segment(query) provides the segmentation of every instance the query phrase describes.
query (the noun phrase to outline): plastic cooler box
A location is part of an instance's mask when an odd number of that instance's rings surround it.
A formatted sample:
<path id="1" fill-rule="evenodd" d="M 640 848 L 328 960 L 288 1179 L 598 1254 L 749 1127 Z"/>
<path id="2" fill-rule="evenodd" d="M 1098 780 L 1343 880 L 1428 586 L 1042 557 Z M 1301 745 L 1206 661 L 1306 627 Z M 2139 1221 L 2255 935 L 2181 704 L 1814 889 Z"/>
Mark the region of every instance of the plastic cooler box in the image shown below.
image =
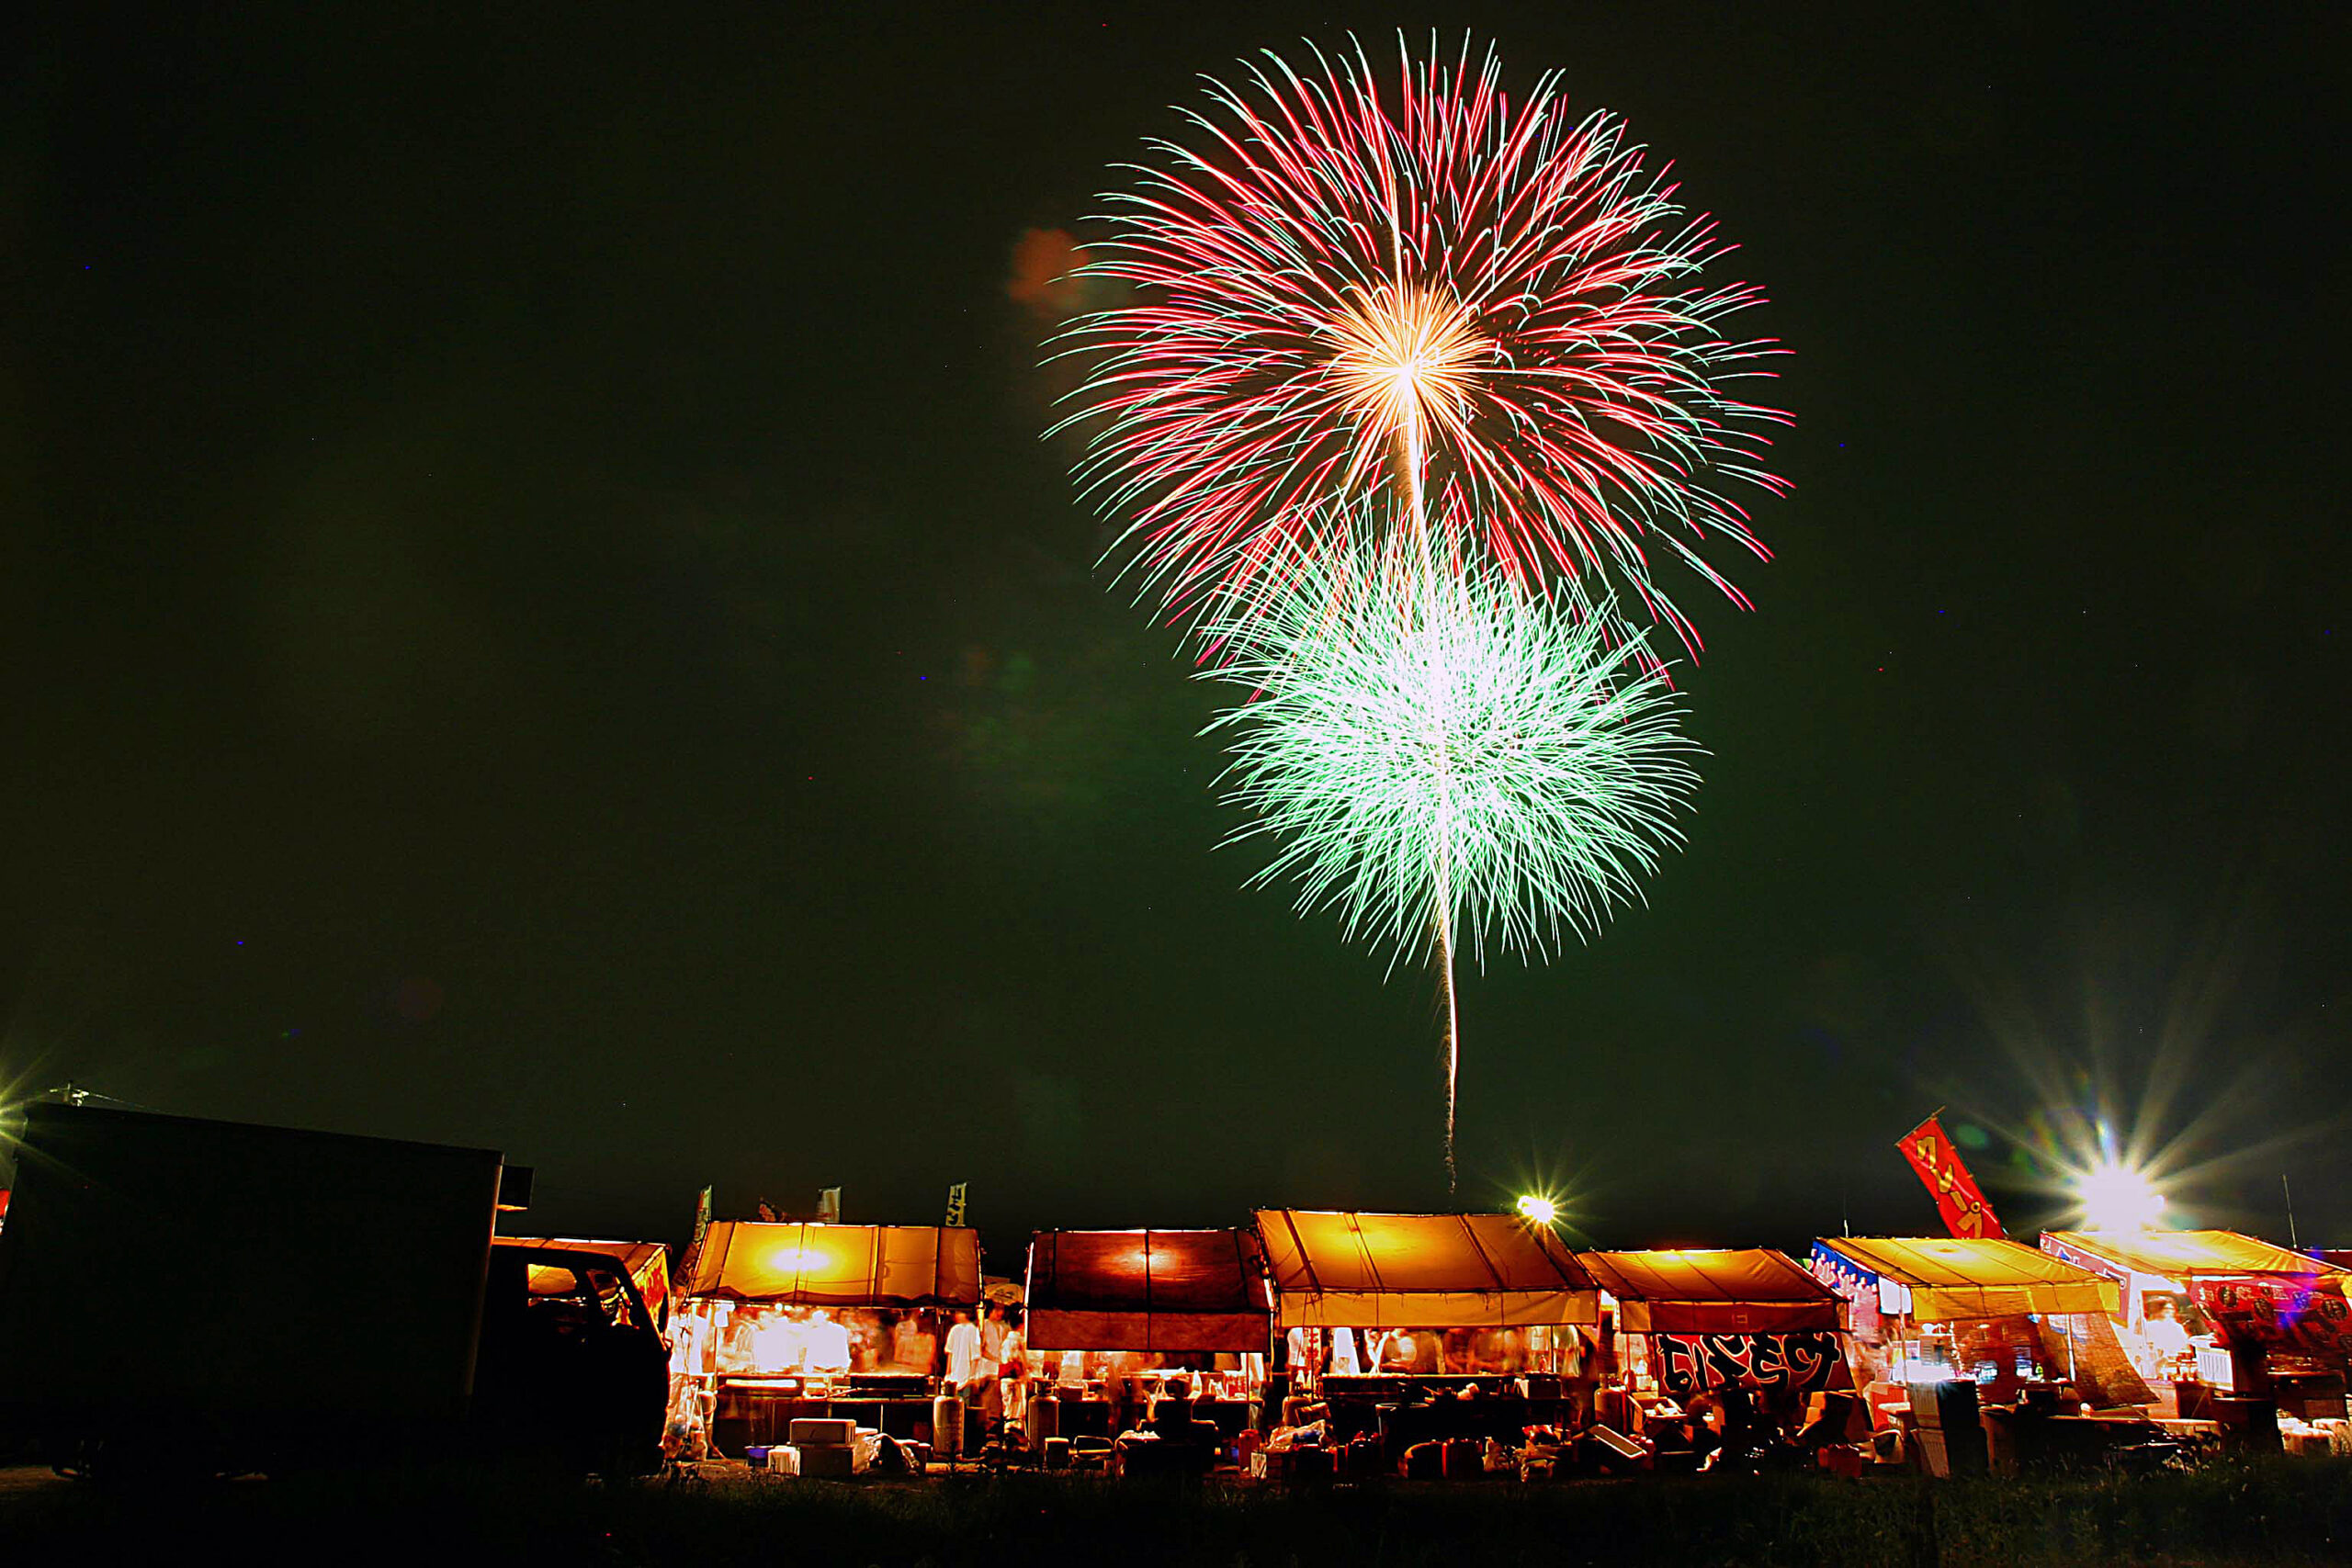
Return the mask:
<path id="1" fill-rule="evenodd" d="M 803 1417 L 792 1419 L 788 1424 L 787 1441 L 797 1447 L 811 1445 L 849 1446 L 854 1442 L 856 1429 L 854 1421 L 844 1418 L 823 1418 Z"/>

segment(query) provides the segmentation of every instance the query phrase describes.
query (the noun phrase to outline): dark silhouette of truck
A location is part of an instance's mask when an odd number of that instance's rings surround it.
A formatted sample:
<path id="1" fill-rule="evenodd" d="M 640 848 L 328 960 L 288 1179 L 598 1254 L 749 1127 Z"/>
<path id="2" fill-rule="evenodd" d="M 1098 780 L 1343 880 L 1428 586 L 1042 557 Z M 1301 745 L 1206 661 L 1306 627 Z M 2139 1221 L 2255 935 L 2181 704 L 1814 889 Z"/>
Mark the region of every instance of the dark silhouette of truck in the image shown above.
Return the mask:
<path id="1" fill-rule="evenodd" d="M 35 1444 L 58 1467 L 88 1474 L 277 1472 L 324 1463 L 518 1455 L 616 1476 L 657 1469 L 667 1388 L 665 1348 L 642 1299 L 616 1258 L 594 1252 L 500 1247 L 493 1235 L 504 1164 L 494 1152 L 45 1103 L 26 1111 L 11 1205 L 0 1235 L 0 1435 Z"/>

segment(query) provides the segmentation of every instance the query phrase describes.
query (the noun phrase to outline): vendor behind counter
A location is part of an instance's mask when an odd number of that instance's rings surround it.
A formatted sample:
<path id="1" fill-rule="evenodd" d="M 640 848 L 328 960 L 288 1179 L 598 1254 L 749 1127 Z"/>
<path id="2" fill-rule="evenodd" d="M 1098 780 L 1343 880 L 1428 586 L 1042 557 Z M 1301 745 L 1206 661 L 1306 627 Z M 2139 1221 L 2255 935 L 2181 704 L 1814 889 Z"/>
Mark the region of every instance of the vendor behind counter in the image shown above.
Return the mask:
<path id="1" fill-rule="evenodd" d="M 706 1434 L 720 1443 L 767 1440 L 770 1428 L 796 1416 L 842 1414 L 907 1435 L 928 1424 L 948 1314 L 977 1311 L 981 1294 L 977 1234 L 966 1227 L 721 1222 L 711 1224 L 683 1281 L 673 1327 L 673 1429 Z"/>

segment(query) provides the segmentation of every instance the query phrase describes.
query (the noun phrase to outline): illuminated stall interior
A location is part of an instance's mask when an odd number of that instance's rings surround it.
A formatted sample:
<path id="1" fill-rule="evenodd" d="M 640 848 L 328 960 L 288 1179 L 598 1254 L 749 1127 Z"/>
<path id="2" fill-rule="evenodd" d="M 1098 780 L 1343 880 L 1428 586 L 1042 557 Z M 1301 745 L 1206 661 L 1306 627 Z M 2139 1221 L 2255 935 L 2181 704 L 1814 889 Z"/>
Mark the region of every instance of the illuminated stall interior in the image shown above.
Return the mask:
<path id="1" fill-rule="evenodd" d="M 1111 1436 L 1132 1425 L 1164 1394 L 1190 1398 L 1198 1416 L 1234 1431 L 1249 1422 L 1249 1404 L 1258 1398 L 1272 1316 L 1272 1303 L 1260 1241 L 1250 1230 L 1047 1231 L 1032 1237 L 1026 1283 L 1026 1344 L 1043 1376 L 1031 1407 L 1038 1429 L 1066 1436 Z"/>
<path id="2" fill-rule="evenodd" d="M 2346 1310 L 2346 1269 L 2258 1238 L 2226 1230 L 2151 1231 L 2123 1232 L 2054 1231 L 2042 1235 L 2044 1252 L 2112 1280 L 2121 1299 L 2109 1307 L 2126 1350 L 2163 1401 L 2179 1399 L 2181 1383 L 2223 1392 L 2275 1379 L 2291 1380 L 2281 1404 L 2306 1403 L 2293 1385 L 2326 1385 L 2309 1403 L 2340 1416 L 2346 1364 L 2352 1352 L 2352 1310 Z"/>
<path id="3" fill-rule="evenodd" d="M 2111 1335 L 2098 1332 L 2119 1298 L 2115 1283 L 2019 1242 L 1996 1238 L 1871 1238 L 1842 1236 L 1817 1240 L 1811 1261 L 1815 1274 L 1847 1300 L 1857 1382 L 1868 1387 L 1874 1413 L 1883 1426 L 1894 1409 L 1907 1406 L 1906 1384 L 1974 1378 L 1984 1403 L 2011 1403 L 2037 1385 L 2055 1392 L 2069 1385 L 2094 1405 L 2142 1404 L 2147 1393 L 2120 1359 Z"/>
<path id="4" fill-rule="evenodd" d="M 665 1326 L 671 1302 L 671 1284 L 667 1247 L 662 1243 L 582 1239 L 500 1237 L 501 1246 L 554 1248 L 601 1253 L 617 1260 L 631 1279 L 657 1326 Z"/>
<path id="5" fill-rule="evenodd" d="M 1784 1253 L 1758 1248 L 1582 1252 L 1576 1255 L 1601 1288 L 1604 1319 L 1613 1322 L 1612 1357 L 1623 1393 L 1636 1411 L 1653 1398 L 1679 1404 L 1706 1390 L 1735 1384 L 1793 1403 L 1810 1393 L 1850 1386 L 1839 1338 L 1842 1313 L 1838 1295 Z M 1613 1427 L 1639 1427 L 1634 1415 L 1604 1408 L 1603 1420 Z"/>
<path id="6" fill-rule="evenodd" d="M 1558 1374 L 1583 1348 L 1577 1330 L 1598 1323 L 1599 1292 L 1591 1278 L 1548 1227 L 1514 1213 L 1415 1215 L 1265 1209 L 1255 1215 L 1272 1285 L 1276 1326 L 1283 1335 L 1293 1387 L 1339 1402 L 1392 1396 L 1413 1388 L 1475 1388 L 1482 1393 L 1556 1399 Z"/>
<path id="7" fill-rule="evenodd" d="M 683 1381 L 699 1394 L 722 1452 L 745 1443 L 778 1440 L 796 1416 L 842 1416 L 902 1437 L 927 1430 L 948 1321 L 956 1310 L 977 1314 L 982 1291 L 977 1232 L 962 1227 L 722 1222 L 712 1223 L 679 1291 L 673 1323 L 673 1383 Z"/>

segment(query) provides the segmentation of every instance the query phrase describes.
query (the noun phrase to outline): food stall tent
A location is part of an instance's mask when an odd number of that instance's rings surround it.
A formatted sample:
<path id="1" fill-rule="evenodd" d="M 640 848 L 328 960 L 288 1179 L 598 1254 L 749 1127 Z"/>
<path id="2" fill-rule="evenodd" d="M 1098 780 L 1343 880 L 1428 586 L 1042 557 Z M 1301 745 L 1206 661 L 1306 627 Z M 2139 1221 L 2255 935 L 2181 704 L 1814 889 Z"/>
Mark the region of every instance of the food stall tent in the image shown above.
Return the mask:
<path id="1" fill-rule="evenodd" d="M 678 1288 L 673 1371 L 701 1390 L 719 1447 L 780 1440 L 794 1417 L 834 1417 L 856 1419 L 895 1435 L 919 1436 L 928 1432 L 945 1314 L 956 1308 L 976 1313 L 982 1294 L 977 1232 L 966 1227 L 717 1221 L 710 1225 Z"/>
<path id="2" fill-rule="evenodd" d="M 1839 1297 L 1793 1259 L 1771 1248 L 1579 1252 L 1577 1257 L 1615 1305 L 1618 1335 L 1633 1343 L 1616 1358 L 1636 1385 L 1646 1384 L 1679 1402 L 1709 1388 L 1732 1384 L 1795 1395 L 1844 1386 L 1844 1359 L 1837 1336 L 1842 1326 Z"/>
<path id="3" fill-rule="evenodd" d="M 2341 1415 L 2345 1367 L 2352 1353 L 2352 1308 L 2347 1308 L 2346 1287 L 2352 1272 L 2256 1237 L 2224 1230 L 2127 1232 L 2052 1231 L 2041 1235 L 2043 1251 L 2102 1275 L 2119 1287 L 2121 1301 L 2109 1310 L 2165 1392 L 2177 1400 L 2196 1388 L 2252 1393 L 2269 1393 L 2274 1371 L 2292 1381 L 2276 1391 L 2286 1414 L 2331 1416 Z M 2171 1303 L 2170 1316 L 2188 1322 L 2166 1336 L 2152 1329 L 2148 1314 L 2158 1301 Z M 2167 1387 L 2176 1372 L 2188 1388 Z"/>
<path id="4" fill-rule="evenodd" d="M 1518 1436 L 1528 1425 L 1557 1423 L 1566 1413 L 1556 1371 L 1577 1327 L 1598 1324 L 1600 1290 L 1590 1275 L 1549 1228 L 1515 1214 L 1396 1214 L 1276 1209 L 1255 1213 L 1273 1291 L 1274 1315 L 1286 1354 L 1302 1332 L 1366 1331 L 1361 1373 L 1325 1376 L 1318 1386 L 1335 1440 L 1379 1429 L 1393 1456 L 1413 1441 L 1440 1436 Z M 1303 1387 L 1316 1369 L 1297 1367 Z"/>
<path id="5" fill-rule="evenodd" d="M 2118 1300 L 2114 1282 L 2013 1240 L 1986 1237 L 1839 1237 L 1817 1239 L 1812 1259 L 1813 1272 L 1848 1300 L 1858 1379 L 1882 1392 L 1973 1375 L 1986 1400 L 2007 1399 L 2037 1383 L 2052 1388 L 2069 1379 L 2097 1404 L 2140 1404 L 2147 1395 L 2111 1341 L 2096 1332 Z M 1873 1407 L 1883 1418 L 1888 1399 L 1873 1397 Z"/>
<path id="6" fill-rule="evenodd" d="M 1140 1416 L 1148 1398 L 1179 1388 L 1196 1399 L 1201 1416 L 1233 1431 L 1247 1424 L 1271 1331 L 1272 1298 L 1259 1237 L 1248 1229 L 1141 1230 L 1036 1232 L 1029 1248 L 1024 1332 L 1029 1351 L 1045 1361 L 1046 1384 L 1033 1396 L 1033 1422 L 1043 1435 L 1111 1437 Z"/>

